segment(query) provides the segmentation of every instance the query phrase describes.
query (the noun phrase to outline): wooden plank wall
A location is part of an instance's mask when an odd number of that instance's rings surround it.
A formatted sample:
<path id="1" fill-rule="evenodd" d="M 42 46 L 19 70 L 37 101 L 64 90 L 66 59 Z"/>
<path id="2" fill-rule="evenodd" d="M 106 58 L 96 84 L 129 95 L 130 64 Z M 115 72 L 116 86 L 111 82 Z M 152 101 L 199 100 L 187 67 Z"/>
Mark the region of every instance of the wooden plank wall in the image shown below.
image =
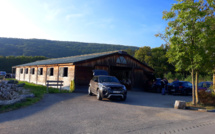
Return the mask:
<path id="1" fill-rule="evenodd" d="M 116 54 L 115 55 L 111 55 L 109 56 L 103 57 L 93 60 L 87 60 L 80 63 L 77 63 L 78 66 L 86 66 L 93 67 L 101 65 L 112 66 L 117 66 L 137 68 L 141 68 L 151 72 L 153 72 L 153 70 L 152 70 L 136 61 L 137 60 L 133 60 L 132 58 L 129 57 L 131 56 Z M 117 64 L 116 62 L 117 58 L 121 57 L 119 56 L 123 56 L 126 60 L 127 64 Z"/>

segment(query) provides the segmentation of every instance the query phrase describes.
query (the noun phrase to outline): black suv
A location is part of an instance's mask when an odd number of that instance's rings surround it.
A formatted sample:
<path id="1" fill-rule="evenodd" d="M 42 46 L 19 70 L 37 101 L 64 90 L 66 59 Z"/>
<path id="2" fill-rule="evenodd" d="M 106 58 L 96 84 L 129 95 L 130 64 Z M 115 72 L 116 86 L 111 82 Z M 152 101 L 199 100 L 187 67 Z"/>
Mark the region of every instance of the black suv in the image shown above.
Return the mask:
<path id="1" fill-rule="evenodd" d="M 102 98 L 107 98 L 109 99 L 114 97 L 118 97 L 122 99 L 121 100 L 125 101 L 127 97 L 127 90 L 125 86 L 121 84 L 117 78 L 113 76 L 103 75 L 97 75 L 92 78 L 89 84 L 88 93 L 89 95 L 93 95 L 93 94 L 97 95 L 97 99 L 100 100 L 104 99 Z"/>

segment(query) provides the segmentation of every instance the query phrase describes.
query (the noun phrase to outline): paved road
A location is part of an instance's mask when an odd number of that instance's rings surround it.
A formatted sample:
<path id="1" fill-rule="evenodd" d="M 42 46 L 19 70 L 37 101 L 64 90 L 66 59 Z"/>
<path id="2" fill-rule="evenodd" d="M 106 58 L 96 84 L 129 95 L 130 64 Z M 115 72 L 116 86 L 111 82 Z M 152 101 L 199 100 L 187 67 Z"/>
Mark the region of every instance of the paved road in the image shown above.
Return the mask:
<path id="1" fill-rule="evenodd" d="M 139 92 L 129 92 L 127 102 L 105 100 L 101 101 L 96 100 L 96 96 L 88 96 L 82 93 L 60 94 L 46 94 L 43 100 L 31 106 L 22 109 L 16 110 L 6 113 L 0 113 L 0 134 L 24 134 L 28 133 L 35 134 L 51 134 L 67 133 L 76 134 L 102 134 L 100 133 L 111 134 L 137 133 L 144 134 L 170 134 L 177 133 L 186 134 L 200 132 L 200 130 L 206 131 L 210 133 L 211 128 L 214 128 L 215 122 L 214 113 L 200 112 L 184 110 L 179 110 L 173 109 L 174 100 L 182 100 L 191 101 L 191 96 L 168 96 L 170 95 L 163 96 L 159 94 Z"/>

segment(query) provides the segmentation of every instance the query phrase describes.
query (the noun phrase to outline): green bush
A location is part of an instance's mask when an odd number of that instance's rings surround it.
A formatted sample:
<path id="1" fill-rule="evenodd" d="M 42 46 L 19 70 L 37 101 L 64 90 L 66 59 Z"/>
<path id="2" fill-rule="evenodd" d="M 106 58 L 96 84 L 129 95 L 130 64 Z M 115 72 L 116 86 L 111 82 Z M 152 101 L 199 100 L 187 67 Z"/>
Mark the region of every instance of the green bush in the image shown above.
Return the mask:
<path id="1" fill-rule="evenodd" d="M 74 80 L 72 80 L 70 86 L 70 92 L 73 92 L 75 89 L 75 84 Z"/>

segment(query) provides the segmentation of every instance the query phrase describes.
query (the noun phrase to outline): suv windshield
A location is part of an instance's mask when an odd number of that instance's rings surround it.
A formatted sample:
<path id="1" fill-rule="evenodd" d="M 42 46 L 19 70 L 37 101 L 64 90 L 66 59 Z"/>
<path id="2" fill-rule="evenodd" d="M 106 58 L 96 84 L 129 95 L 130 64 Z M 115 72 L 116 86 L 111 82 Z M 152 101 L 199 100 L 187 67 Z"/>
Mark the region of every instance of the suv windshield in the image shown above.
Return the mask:
<path id="1" fill-rule="evenodd" d="M 119 80 L 115 77 L 109 77 L 101 76 L 103 77 L 99 77 L 99 82 L 102 82 L 100 83 L 105 82 L 114 82 L 119 83 Z"/>

